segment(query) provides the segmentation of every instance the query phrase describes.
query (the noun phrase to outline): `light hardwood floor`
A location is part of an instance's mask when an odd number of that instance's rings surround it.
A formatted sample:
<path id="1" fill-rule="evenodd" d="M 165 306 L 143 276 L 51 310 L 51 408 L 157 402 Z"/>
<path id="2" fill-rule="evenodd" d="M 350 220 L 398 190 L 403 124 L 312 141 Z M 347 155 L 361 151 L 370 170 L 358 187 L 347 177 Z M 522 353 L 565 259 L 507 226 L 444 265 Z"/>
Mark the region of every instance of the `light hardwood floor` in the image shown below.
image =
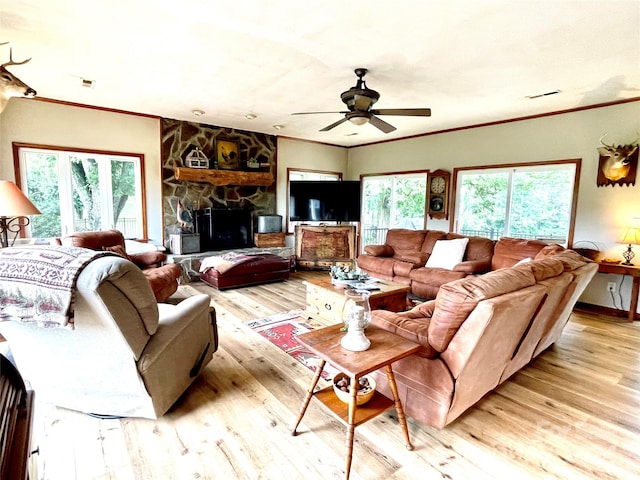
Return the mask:
<path id="1" fill-rule="evenodd" d="M 302 279 L 325 272 L 296 273 L 286 282 L 219 292 L 198 282 L 180 288 L 185 296 L 196 290 L 210 294 L 217 313 L 221 345 L 213 360 L 168 414 L 156 421 L 141 419 L 104 420 L 38 403 L 34 428 L 39 451 L 40 478 L 53 480 L 92 479 L 343 479 L 345 428 L 316 402 L 311 403 L 295 438 L 290 434 L 312 372 L 244 326 L 246 320 L 304 306 L 305 296 Z M 640 478 L 640 325 L 616 323 L 583 314 L 574 314 L 559 342 L 445 429 L 437 430 L 408 419 L 414 451 L 406 451 L 394 409 L 356 429 L 351 479 L 635 479 Z"/>

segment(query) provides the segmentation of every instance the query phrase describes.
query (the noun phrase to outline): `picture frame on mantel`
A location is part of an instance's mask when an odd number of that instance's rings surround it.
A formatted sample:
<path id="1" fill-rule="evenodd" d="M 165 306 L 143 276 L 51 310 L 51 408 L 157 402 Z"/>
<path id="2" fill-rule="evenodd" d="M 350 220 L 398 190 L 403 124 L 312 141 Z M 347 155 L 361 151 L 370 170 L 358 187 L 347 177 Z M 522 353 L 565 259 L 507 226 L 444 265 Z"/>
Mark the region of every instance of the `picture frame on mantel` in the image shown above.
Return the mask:
<path id="1" fill-rule="evenodd" d="M 219 169 L 232 170 L 238 170 L 240 165 L 239 154 L 239 149 L 238 142 L 227 139 L 216 139 L 216 156 Z"/>

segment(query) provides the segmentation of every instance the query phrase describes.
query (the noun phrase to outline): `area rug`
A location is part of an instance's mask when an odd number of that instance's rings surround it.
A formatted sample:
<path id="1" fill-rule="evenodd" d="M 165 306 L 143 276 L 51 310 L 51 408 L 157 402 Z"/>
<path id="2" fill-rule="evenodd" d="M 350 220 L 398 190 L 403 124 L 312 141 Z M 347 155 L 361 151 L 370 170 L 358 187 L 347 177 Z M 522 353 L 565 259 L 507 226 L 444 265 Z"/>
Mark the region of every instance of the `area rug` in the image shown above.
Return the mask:
<path id="1" fill-rule="evenodd" d="M 320 359 L 312 352 L 302 345 L 297 340 L 297 336 L 304 333 L 327 326 L 315 320 L 301 316 L 302 310 L 298 309 L 265 317 L 258 318 L 248 322 L 247 325 L 266 339 L 293 358 L 301 363 L 314 372 L 316 371 L 316 366 L 320 363 Z M 339 371 L 328 364 L 326 364 L 321 376 L 326 380 L 330 380 Z"/>

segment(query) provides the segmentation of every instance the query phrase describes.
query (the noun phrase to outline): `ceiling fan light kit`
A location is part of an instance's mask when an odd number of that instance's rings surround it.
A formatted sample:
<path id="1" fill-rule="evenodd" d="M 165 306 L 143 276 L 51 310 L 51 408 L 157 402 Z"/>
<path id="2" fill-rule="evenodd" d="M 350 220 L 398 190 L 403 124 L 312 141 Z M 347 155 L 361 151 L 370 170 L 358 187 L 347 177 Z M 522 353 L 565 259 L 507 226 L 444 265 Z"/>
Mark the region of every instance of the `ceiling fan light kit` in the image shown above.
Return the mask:
<path id="1" fill-rule="evenodd" d="M 371 108 L 380 98 L 380 94 L 376 91 L 368 88 L 363 78 L 366 74 L 368 70 L 365 68 L 358 68 L 354 71 L 358 79 L 356 85 L 341 94 L 340 97 L 342 101 L 347 107 L 348 111 L 332 112 L 303 112 L 295 113 L 292 115 L 329 113 L 335 113 L 344 114 L 343 118 L 323 128 L 319 131 L 327 131 L 332 129 L 348 120 L 355 125 L 362 125 L 369 123 L 385 133 L 389 133 L 397 129 L 377 116 L 380 115 L 411 116 L 423 116 L 427 117 L 431 115 L 431 110 L 427 108 L 391 109 L 379 109 L 375 110 Z"/>
<path id="2" fill-rule="evenodd" d="M 355 112 L 351 112 L 347 114 L 347 119 L 355 125 L 363 125 L 369 122 L 370 118 L 370 114 L 367 112 L 363 112 L 357 111 Z"/>

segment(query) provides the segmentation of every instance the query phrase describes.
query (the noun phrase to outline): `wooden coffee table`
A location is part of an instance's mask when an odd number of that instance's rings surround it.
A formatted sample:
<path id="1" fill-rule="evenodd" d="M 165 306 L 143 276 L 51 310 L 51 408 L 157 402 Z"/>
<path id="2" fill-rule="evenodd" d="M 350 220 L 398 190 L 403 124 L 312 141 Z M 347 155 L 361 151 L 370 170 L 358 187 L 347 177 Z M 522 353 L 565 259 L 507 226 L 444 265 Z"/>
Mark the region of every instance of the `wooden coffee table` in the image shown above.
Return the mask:
<path id="1" fill-rule="evenodd" d="M 330 275 L 325 277 L 309 280 L 303 282 L 306 286 L 306 314 L 321 321 L 327 325 L 339 322 L 345 299 L 344 292 L 348 287 L 344 285 L 332 285 Z M 378 309 L 399 312 L 407 309 L 407 294 L 410 290 L 410 286 L 379 279 L 375 284 L 380 290 L 370 290 L 369 304 L 372 310 Z"/>
<path id="2" fill-rule="evenodd" d="M 311 400 L 314 396 L 343 422 L 347 425 L 345 480 L 349 478 L 352 459 L 355 427 L 369 420 L 395 406 L 404 435 L 407 449 L 413 450 L 402 405 L 399 397 L 391 364 L 418 351 L 421 346 L 394 334 L 371 325 L 364 331 L 371 344 L 370 349 L 360 352 L 353 352 L 342 348 L 340 341 L 345 333 L 341 331 L 341 325 L 337 324 L 297 336 L 298 341 L 321 358 L 292 432 L 294 436 Z M 384 367 L 394 400 L 389 399 L 376 390 L 373 398 L 363 405 L 357 407 L 356 400 L 358 378 Z M 315 393 L 316 386 L 327 361 L 350 378 L 350 401 L 348 405 L 337 398 L 332 385 Z"/>

